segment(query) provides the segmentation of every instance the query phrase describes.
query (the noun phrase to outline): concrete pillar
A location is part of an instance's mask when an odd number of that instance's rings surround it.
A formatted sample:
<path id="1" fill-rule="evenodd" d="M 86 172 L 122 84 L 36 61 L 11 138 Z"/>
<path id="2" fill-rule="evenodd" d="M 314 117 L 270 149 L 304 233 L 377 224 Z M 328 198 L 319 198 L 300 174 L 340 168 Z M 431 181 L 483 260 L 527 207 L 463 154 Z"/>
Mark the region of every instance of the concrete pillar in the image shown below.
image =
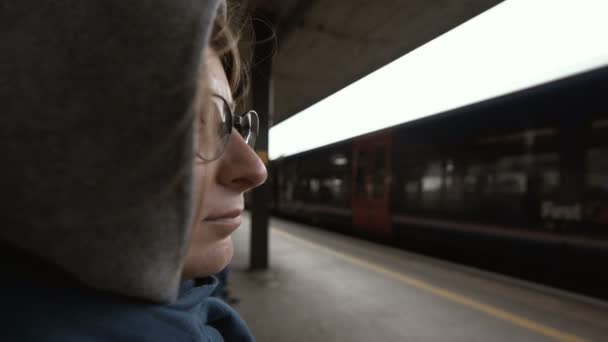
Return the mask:
<path id="1" fill-rule="evenodd" d="M 273 29 L 267 16 L 263 16 L 265 21 L 257 20 L 253 21 L 253 27 L 256 43 L 254 47 L 253 61 L 251 73 L 251 89 L 254 109 L 258 112 L 260 121 L 259 130 L 259 135 L 256 140 L 256 152 L 268 167 L 268 133 L 271 122 L 273 108 L 272 103 L 272 60 L 274 48 Z M 271 200 L 270 186 L 265 184 L 252 191 L 251 214 L 250 268 L 250 270 L 263 270 L 268 268 L 269 262 L 269 236 L 268 231 L 269 227 L 269 207 Z"/>

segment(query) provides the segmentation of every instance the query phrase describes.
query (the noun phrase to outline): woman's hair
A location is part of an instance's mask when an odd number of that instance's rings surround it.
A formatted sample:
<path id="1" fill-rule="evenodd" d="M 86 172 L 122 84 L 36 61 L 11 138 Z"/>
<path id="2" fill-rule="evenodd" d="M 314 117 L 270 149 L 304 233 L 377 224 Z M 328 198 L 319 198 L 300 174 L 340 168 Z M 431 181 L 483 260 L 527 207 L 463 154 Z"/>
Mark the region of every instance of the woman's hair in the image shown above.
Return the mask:
<path id="1" fill-rule="evenodd" d="M 228 4 L 228 15 L 218 15 L 215 20 L 211 37 L 210 44 L 211 48 L 218 54 L 227 77 L 235 102 L 237 102 L 246 96 L 249 84 L 248 73 L 248 67 L 239 50 L 240 35 L 244 31 L 241 24 L 239 28 L 237 22 L 241 21 L 236 14 L 238 10 L 237 6 Z"/>

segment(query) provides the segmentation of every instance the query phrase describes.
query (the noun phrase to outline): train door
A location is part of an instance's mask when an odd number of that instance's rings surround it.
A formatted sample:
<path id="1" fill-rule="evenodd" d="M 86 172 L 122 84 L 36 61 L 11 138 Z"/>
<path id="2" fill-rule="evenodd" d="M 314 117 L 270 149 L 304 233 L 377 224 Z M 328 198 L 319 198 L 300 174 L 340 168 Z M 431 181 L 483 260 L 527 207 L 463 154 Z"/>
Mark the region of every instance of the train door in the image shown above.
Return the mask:
<path id="1" fill-rule="evenodd" d="M 391 135 L 390 131 L 354 139 L 353 146 L 353 186 L 354 190 L 352 194 L 353 225 L 357 230 L 377 236 L 388 236 L 391 231 L 390 200 L 391 152 Z"/>

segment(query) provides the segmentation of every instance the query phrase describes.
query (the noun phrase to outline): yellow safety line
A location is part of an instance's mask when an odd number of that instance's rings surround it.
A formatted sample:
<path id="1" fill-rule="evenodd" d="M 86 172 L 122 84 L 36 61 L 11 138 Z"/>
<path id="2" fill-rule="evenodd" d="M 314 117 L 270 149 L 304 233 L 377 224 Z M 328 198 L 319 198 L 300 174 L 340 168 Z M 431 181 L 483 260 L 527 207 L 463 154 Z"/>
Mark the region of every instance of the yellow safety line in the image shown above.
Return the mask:
<path id="1" fill-rule="evenodd" d="M 307 240 L 275 228 L 272 229 L 277 233 L 286 238 L 322 252 L 331 255 L 348 262 L 366 269 L 400 281 L 406 284 L 468 307 L 474 309 L 532 331 L 555 339 L 559 341 L 578 342 L 584 342 L 588 340 L 581 337 L 561 331 L 557 329 L 523 318 L 504 310 L 499 309 L 456 293 L 430 284 L 421 280 L 392 271 L 377 265 L 352 256 L 335 251 Z"/>

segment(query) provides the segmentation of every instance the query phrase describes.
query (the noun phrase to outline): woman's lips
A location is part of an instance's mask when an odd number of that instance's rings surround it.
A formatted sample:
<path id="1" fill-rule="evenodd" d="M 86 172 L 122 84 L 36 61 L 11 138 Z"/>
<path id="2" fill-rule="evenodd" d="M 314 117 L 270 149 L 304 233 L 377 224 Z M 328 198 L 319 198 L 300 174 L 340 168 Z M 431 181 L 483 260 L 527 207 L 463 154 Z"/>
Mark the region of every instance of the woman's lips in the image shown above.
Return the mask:
<path id="1" fill-rule="evenodd" d="M 233 211 L 227 212 L 220 214 L 214 214 L 210 215 L 203 219 L 203 224 L 208 225 L 218 226 L 222 228 L 226 233 L 230 234 L 240 226 L 242 222 L 242 210 L 235 210 Z"/>
<path id="2" fill-rule="evenodd" d="M 211 214 L 204 218 L 204 221 L 211 221 L 229 219 L 240 218 L 242 211 L 237 209 L 238 210 L 234 210 L 218 214 Z"/>

